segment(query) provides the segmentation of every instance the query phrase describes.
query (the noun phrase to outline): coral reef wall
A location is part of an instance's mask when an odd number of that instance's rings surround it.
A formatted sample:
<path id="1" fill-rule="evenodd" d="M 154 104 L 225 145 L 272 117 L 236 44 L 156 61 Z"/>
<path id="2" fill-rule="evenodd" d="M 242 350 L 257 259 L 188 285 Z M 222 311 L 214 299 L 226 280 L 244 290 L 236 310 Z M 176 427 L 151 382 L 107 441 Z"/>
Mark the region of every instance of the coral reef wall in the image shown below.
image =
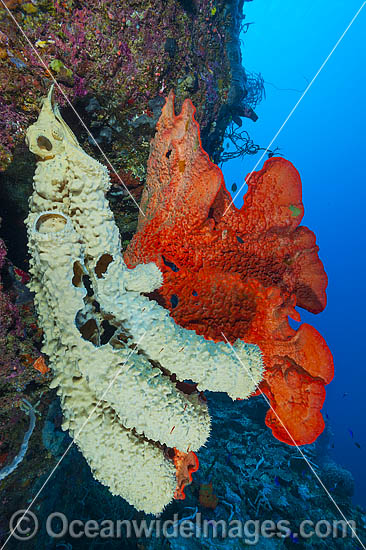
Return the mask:
<path id="1" fill-rule="evenodd" d="M 29 174 L 36 166 L 24 143 L 25 129 L 37 118 L 41 96 L 45 95 L 54 77 L 93 135 L 88 134 L 60 92 L 56 90 L 56 99 L 61 107 L 62 114 L 77 136 L 82 147 L 95 158 L 106 163 L 95 143 L 93 137 L 106 154 L 118 174 L 111 172 L 116 197 L 124 200 L 124 213 L 115 201 L 114 213 L 120 227 L 124 226 L 122 240 L 127 242 L 135 231 L 136 207 L 124 194 L 121 178 L 138 199 L 145 176 L 149 145 L 167 93 L 174 89 L 179 107 L 185 98 L 190 97 L 196 106 L 205 150 L 217 161 L 220 154 L 225 129 L 234 117 L 256 117 L 249 103 L 251 95 L 247 89 L 247 76 L 241 64 L 239 32 L 244 19 L 243 0 L 143 0 L 127 0 L 122 3 L 112 0 L 102 2 L 42 0 L 35 2 L 5 0 L 6 9 L 0 4 L 0 214 L 5 220 L 2 235 L 6 239 L 11 257 L 20 265 L 26 256 L 25 245 L 26 237 L 22 225 L 27 209 L 27 201 L 32 189 Z M 16 236 L 9 238 L 15 224 L 18 230 Z"/>
<path id="2" fill-rule="evenodd" d="M 65 2 L 6 2 L 11 12 L 0 9 L 0 166 L 3 170 L 11 161 L 14 147 L 24 136 L 24 129 L 34 118 L 38 110 L 38 100 L 50 86 L 50 74 L 59 82 L 68 98 L 82 110 L 85 117 L 89 115 L 96 140 L 106 146 L 111 145 L 116 153 L 111 157 L 115 162 L 125 151 L 129 161 L 123 168 L 131 170 L 137 176 L 143 176 L 149 137 L 153 133 L 162 103 L 161 95 L 172 89 L 176 92 L 178 104 L 188 96 L 194 100 L 206 150 L 212 155 L 220 147 L 225 128 L 233 115 L 257 117 L 245 103 L 246 89 L 246 75 L 241 63 L 240 45 L 238 36 L 242 19 L 243 0 L 221 1 L 217 2 L 197 0 L 191 2 L 175 0 L 125 1 L 122 5 L 114 0 L 91 2 L 69 0 Z M 17 26 L 16 21 L 36 49 L 32 48 Z M 66 102 L 60 97 L 61 104 Z"/>
<path id="3" fill-rule="evenodd" d="M 1 485 L 0 520 L 0 533 L 6 532 L 8 525 L 5 520 L 5 510 L 14 511 L 23 505 L 27 487 L 31 487 L 39 476 L 49 469 L 48 451 L 40 442 L 42 427 L 41 415 L 47 410 L 54 393 L 48 389 L 47 384 L 50 379 L 50 374 L 39 351 L 42 333 L 36 324 L 31 294 L 24 285 L 28 278 L 26 274 L 14 266 L 8 259 L 3 241 L 0 238 L 0 413 L 0 481 Z"/>

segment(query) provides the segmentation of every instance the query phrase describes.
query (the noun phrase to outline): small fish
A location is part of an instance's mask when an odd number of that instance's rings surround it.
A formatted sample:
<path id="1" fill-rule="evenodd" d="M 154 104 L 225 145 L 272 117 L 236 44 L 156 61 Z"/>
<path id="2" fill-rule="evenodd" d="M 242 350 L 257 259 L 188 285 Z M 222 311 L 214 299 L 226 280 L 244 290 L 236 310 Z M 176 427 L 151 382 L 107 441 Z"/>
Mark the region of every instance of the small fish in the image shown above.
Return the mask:
<path id="1" fill-rule="evenodd" d="M 352 439 L 354 436 L 353 431 L 349 429 L 350 430 L 348 430 Z"/>
<path id="2" fill-rule="evenodd" d="M 360 449 L 361 449 L 361 445 L 357 442 L 355 442 L 355 446 Z"/>
<path id="3" fill-rule="evenodd" d="M 172 271 L 177 272 L 179 271 L 179 267 L 178 267 L 172 262 L 166 259 L 163 254 L 162 258 L 164 263 L 164 264 L 172 270 Z"/>
<path id="4" fill-rule="evenodd" d="M 325 415 L 325 416 L 327 420 L 329 420 L 329 416 L 326 412 Z"/>
<path id="5" fill-rule="evenodd" d="M 47 40 L 37 40 L 35 44 L 36 47 L 43 48 L 47 47 Z"/>
<path id="6" fill-rule="evenodd" d="M 116 197 L 125 195 L 125 193 L 124 189 L 114 189 L 110 191 L 109 190 L 109 195 L 113 197 Z"/>
<path id="7" fill-rule="evenodd" d="M 179 301 L 177 296 L 174 294 L 173 294 L 170 299 L 171 306 L 173 309 L 178 305 L 178 301 Z"/>
<path id="8" fill-rule="evenodd" d="M 237 190 L 237 184 L 235 183 L 233 183 L 231 187 L 231 190 L 234 192 L 238 191 Z"/>
<path id="9" fill-rule="evenodd" d="M 347 393 L 344 393 L 342 397 L 344 398 L 345 397 L 349 395 L 349 393 L 345 392 Z"/>

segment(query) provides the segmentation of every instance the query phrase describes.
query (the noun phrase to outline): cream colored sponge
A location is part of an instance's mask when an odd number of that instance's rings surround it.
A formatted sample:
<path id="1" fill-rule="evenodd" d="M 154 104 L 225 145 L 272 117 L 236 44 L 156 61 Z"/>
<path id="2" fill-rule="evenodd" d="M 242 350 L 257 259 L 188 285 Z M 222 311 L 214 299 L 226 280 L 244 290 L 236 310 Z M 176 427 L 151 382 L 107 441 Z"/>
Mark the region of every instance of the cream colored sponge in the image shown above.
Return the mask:
<path id="1" fill-rule="evenodd" d="M 26 139 L 29 147 L 41 160 L 37 165 L 27 224 L 32 277 L 30 286 L 34 293 L 40 323 L 44 331 L 44 351 L 49 357 L 65 418 L 63 428 L 68 429 L 88 462 L 96 478 L 140 510 L 159 514 L 174 496 L 177 484 L 176 468 L 167 451 L 174 448 L 185 454 L 198 449 L 207 441 L 210 431 L 210 418 L 206 403 L 197 391 L 187 395 L 179 382 L 189 378 L 198 383 L 197 390 L 225 391 L 233 398 L 246 398 L 256 390 L 263 373 L 261 353 L 257 346 L 236 342 L 235 353 L 225 344 L 208 341 L 194 332 L 178 326 L 166 310 L 144 296 L 162 284 L 162 274 L 155 264 L 138 265 L 134 270 L 127 269 L 122 256 L 119 232 L 105 196 L 110 184 L 106 168 L 84 152 L 52 103 L 52 91 L 44 101 L 38 121 L 29 128 Z"/>

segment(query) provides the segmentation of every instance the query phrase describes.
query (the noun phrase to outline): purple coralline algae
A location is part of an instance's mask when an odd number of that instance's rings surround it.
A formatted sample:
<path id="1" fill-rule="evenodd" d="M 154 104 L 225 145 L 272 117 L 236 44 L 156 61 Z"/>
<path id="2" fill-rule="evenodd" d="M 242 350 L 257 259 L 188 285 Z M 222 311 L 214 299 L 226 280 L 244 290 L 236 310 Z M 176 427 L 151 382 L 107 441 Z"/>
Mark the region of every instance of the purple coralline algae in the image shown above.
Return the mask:
<path id="1" fill-rule="evenodd" d="M 117 0 L 99 0 L 95 2 L 67 0 L 62 1 L 42 0 L 30 3 L 19 0 L 6 0 L 7 9 L 0 8 L 0 171 L 11 162 L 15 145 L 23 139 L 25 127 L 35 120 L 39 107 L 39 99 L 45 95 L 54 77 L 64 93 L 56 93 L 56 100 L 65 108 L 67 97 L 91 129 L 96 141 L 104 146 L 111 161 L 123 174 L 127 172 L 140 179 L 144 179 L 149 141 L 153 134 L 164 98 L 171 89 L 176 93 L 177 110 L 188 95 L 197 107 L 197 119 L 201 127 L 203 145 L 210 155 L 217 156 L 221 148 L 225 129 L 234 117 L 249 117 L 255 120 L 257 115 L 246 101 L 248 94 L 246 73 L 241 64 L 239 33 L 242 26 L 244 0 L 165 0 L 127 0 L 122 3 Z M 83 147 L 89 137 L 72 112 L 63 109 L 68 123 L 75 125 Z M 9 125 L 16 125 L 16 131 L 6 132 Z M 99 151 L 89 143 L 94 157 Z"/>
<path id="2" fill-rule="evenodd" d="M 175 91 L 177 111 L 188 96 L 196 107 L 196 118 L 201 128 L 202 146 L 216 163 L 224 156 L 223 141 L 228 126 L 246 117 L 256 121 L 254 109 L 258 98 L 252 90 L 261 90 L 261 81 L 247 74 L 242 65 L 240 31 L 246 31 L 244 0 L 128 0 L 98 0 L 91 2 L 84 0 L 39 0 L 32 2 L 21 0 L 5 0 L 6 9 L 0 2 L 0 215 L 8 222 L 20 229 L 17 237 L 12 236 L 9 245 L 10 254 L 20 265 L 25 256 L 23 222 L 27 209 L 34 163 L 24 144 L 25 129 L 38 117 L 40 99 L 46 95 L 53 80 L 57 81 L 55 97 L 61 108 L 63 117 L 76 135 L 83 149 L 109 167 L 112 181 L 111 205 L 125 246 L 136 230 L 137 207 L 125 191 L 125 185 L 138 202 L 145 179 L 150 140 L 154 136 L 156 124 L 169 91 Z M 7 213 L 1 208 L 6 203 Z"/>

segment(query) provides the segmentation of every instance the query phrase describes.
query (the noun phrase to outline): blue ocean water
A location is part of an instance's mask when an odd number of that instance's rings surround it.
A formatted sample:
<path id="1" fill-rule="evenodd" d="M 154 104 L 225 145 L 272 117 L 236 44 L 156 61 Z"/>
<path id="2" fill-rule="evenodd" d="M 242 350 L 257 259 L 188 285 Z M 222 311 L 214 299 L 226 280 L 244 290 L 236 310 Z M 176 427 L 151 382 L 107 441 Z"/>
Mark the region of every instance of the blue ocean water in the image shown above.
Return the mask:
<path id="1" fill-rule="evenodd" d="M 364 192 L 362 168 L 365 119 L 363 100 L 363 75 L 366 54 L 362 47 L 366 21 L 366 7 L 342 40 L 271 148 L 279 147 L 281 153 L 295 165 L 302 176 L 305 213 L 303 223 L 316 233 L 320 254 L 329 278 L 328 305 L 324 313 L 314 316 L 300 310 L 303 320 L 316 327 L 327 340 L 335 359 L 335 379 L 327 388 L 327 399 L 323 411 L 332 432 L 331 446 L 334 459 L 352 472 L 356 481 L 355 501 L 366 506 L 364 469 L 366 446 L 364 424 L 363 313 L 366 304 L 363 291 L 364 245 L 361 211 Z M 211 522 L 236 517 L 244 519 L 290 517 L 331 517 L 328 497 L 315 495 L 312 473 L 303 467 L 298 455 L 292 458 L 287 454 L 291 448 L 275 440 L 264 425 L 265 412 L 259 398 L 232 403 L 226 395 L 208 395 L 213 427 L 210 440 L 199 452 L 200 468 L 195 474 L 184 501 L 175 500 L 164 513 L 169 522 L 177 510 L 182 518 L 194 518 L 198 510 Z M 311 4 L 302 0 L 293 1 L 247 0 L 245 4 L 246 22 L 250 23 L 247 33 L 243 34 L 243 63 L 247 70 L 262 73 L 266 87 L 266 98 L 256 109 L 260 119 L 255 123 L 245 118 L 243 125 L 257 144 L 266 147 L 288 116 L 361 5 L 361 0 L 342 2 L 323 0 Z M 108 489 L 95 480 L 88 465 L 67 434 L 60 429 L 62 412 L 57 399 L 51 402 L 34 449 L 39 448 L 40 438 L 46 451 L 60 462 L 45 485 L 47 473 L 40 475 L 32 490 L 36 498 L 42 494 L 34 508 L 42 524 L 50 512 L 61 512 L 68 518 L 128 520 L 144 517 L 121 498 L 111 495 Z M 32 548 L 56 549 L 109 548 L 197 550 L 201 548 L 244 549 L 244 543 L 208 541 L 150 539 L 105 541 L 75 540 L 71 537 L 52 540 L 42 528 Z M 264 550 L 323 547 L 346 550 L 342 541 L 321 540 L 313 547 L 311 542 L 301 542 L 294 531 L 286 542 L 263 537 L 256 548 Z M 228 188 L 234 183 L 239 187 L 260 159 L 261 154 L 225 164 L 223 168 Z M 19 467 L 13 488 L 23 507 L 29 480 Z M 216 507 L 200 505 L 200 497 L 212 482 L 218 502 Z M 343 491 L 335 495 L 335 500 L 343 496 L 347 502 L 348 479 L 345 475 Z M 31 547 L 28 540 L 7 548 Z M 331 483 L 325 482 L 332 492 L 337 484 L 330 474 Z M 321 470 L 321 478 L 326 475 L 329 461 Z M 235 204 L 242 206 L 242 193 Z M 65 460 L 60 459 L 70 447 Z M 356 542 L 352 550 L 360 549 Z"/>
<path id="2" fill-rule="evenodd" d="M 280 147 L 280 153 L 294 164 L 302 178 L 305 215 L 302 223 L 315 232 L 322 260 L 328 275 L 328 304 L 324 312 L 316 316 L 299 309 L 303 321 L 312 324 L 325 338 L 333 354 L 335 363 L 335 378 L 327 388 L 327 398 L 323 409 L 334 433 L 333 457 L 354 474 L 356 488 L 354 502 L 366 505 L 366 478 L 364 469 L 366 448 L 365 416 L 365 316 L 366 304 L 364 281 L 366 271 L 364 213 L 366 180 L 364 170 L 366 114 L 365 108 L 366 52 L 364 41 L 366 30 L 366 6 L 364 7 L 271 147 Z M 246 22 L 254 22 L 243 36 L 243 63 L 247 70 L 261 73 L 265 81 L 266 99 L 255 109 L 260 118 L 256 123 L 245 119 L 245 127 L 256 144 L 266 148 L 361 6 L 361 0 L 320 0 L 314 3 L 304 0 L 258 1 L 245 3 Z M 260 157 L 260 153 L 255 156 L 230 161 L 222 166 L 228 190 L 235 182 L 240 189 L 246 175 L 254 168 Z M 234 203 L 241 207 L 243 193 Z M 256 169 L 262 167 L 264 159 Z"/>

